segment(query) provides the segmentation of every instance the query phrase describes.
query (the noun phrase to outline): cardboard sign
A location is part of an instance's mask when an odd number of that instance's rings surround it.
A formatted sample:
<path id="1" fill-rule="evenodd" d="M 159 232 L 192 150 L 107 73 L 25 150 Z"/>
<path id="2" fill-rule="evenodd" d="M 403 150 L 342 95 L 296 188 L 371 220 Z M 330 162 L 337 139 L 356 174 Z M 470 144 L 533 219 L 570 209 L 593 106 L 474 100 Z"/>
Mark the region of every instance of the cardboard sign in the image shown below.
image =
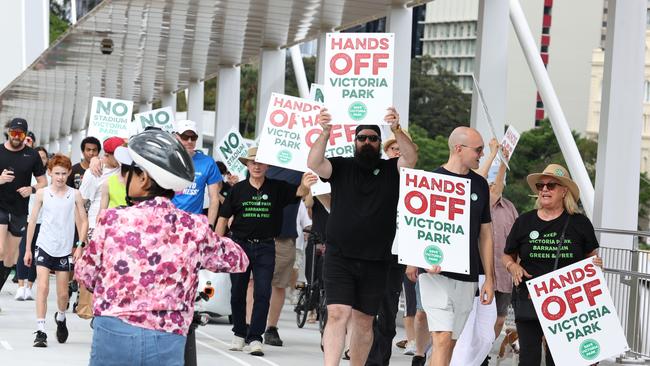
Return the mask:
<path id="1" fill-rule="evenodd" d="M 508 153 L 508 158 L 506 159 L 506 163 L 509 162 L 513 154 L 515 148 L 520 138 L 520 135 L 512 125 L 510 125 L 507 130 L 501 142 L 501 144 Z"/>
<path id="2" fill-rule="evenodd" d="M 469 274 L 470 254 L 469 244 L 470 224 L 470 205 L 471 181 L 467 179 L 413 169 L 401 168 L 400 173 L 400 196 L 398 204 L 398 258 L 400 263 L 429 269 L 433 265 L 440 265 L 443 271 L 464 274 Z"/>
<path id="3" fill-rule="evenodd" d="M 387 124 L 384 120 L 387 108 L 393 105 L 394 33 L 328 33 L 326 37 L 326 49 L 325 53 L 326 63 L 324 93 L 327 97 L 326 106 L 332 115 L 332 122 L 339 124 Z"/>
<path id="4" fill-rule="evenodd" d="M 248 149 L 242 136 L 236 128 L 232 128 L 220 142 L 215 146 L 215 150 L 220 159 L 226 166 L 231 174 L 238 176 L 240 181 L 246 178 L 246 174 L 247 170 L 246 166 L 239 161 L 239 157 L 246 157 Z"/>
<path id="5" fill-rule="evenodd" d="M 97 97 L 93 97 L 90 114 L 88 131 L 87 135 L 96 137 L 101 141 L 113 136 L 121 137 L 125 138 L 129 137 L 129 125 L 131 121 L 133 102 L 124 100 Z"/>
<path id="6" fill-rule="evenodd" d="M 556 365 L 589 365 L 610 357 L 622 354 L 629 348 L 601 269 L 593 264 L 593 258 L 588 258 L 569 266 L 564 267 L 541 277 L 530 279 L 526 283 L 547 342 L 555 361 Z"/>
<path id="7" fill-rule="evenodd" d="M 256 161 L 272 165 L 304 172 L 308 171 L 307 164 L 307 157 L 313 144 L 322 132 L 318 117 L 322 105 L 310 100 L 274 93 L 271 97 L 259 143 Z M 339 156 L 352 156 L 354 152 L 354 125 L 332 125 L 329 139 L 325 154 L 326 157 Z"/>
<path id="8" fill-rule="evenodd" d="M 143 132 L 146 128 L 151 126 L 159 128 L 164 131 L 172 133 L 174 132 L 173 124 L 175 120 L 173 109 L 170 107 L 165 107 L 145 112 L 136 114 L 135 113 L 133 122 L 130 125 L 129 132 L 130 136 Z"/>

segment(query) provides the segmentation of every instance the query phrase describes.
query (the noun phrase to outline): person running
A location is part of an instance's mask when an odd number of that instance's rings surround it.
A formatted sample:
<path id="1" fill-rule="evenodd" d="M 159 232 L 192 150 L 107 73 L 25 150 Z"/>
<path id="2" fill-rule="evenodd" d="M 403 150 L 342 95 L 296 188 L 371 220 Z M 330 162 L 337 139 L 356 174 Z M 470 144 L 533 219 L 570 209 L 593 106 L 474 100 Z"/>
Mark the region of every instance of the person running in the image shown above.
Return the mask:
<path id="1" fill-rule="evenodd" d="M 15 300 L 19 301 L 34 300 L 32 290 L 33 283 L 35 282 L 36 276 L 36 266 L 33 262 L 31 266 L 26 267 L 23 260 L 26 251 L 27 243 L 26 239 L 27 231 L 25 231 L 19 245 L 19 253 L 18 260 L 16 264 L 16 271 L 18 282 L 18 288 L 15 295 Z M 31 252 L 35 251 L 36 239 L 37 239 L 41 224 L 41 218 L 40 215 L 37 219 L 33 240 L 30 243 Z M 46 149 L 42 147 L 38 147 L 34 149 L 38 152 L 44 166 L 46 167 L 48 162 L 48 154 Z M 29 204 L 29 212 L 31 212 L 35 201 L 35 195 L 30 195 Z M 36 185 L 36 180 L 32 176 L 32 185 Z M 50 182 L 50 177 L 47 175 L 48 186 Z"/>
<path id="2" fill-rule="evenodd" d="M 255 161 L 258 147 L 253 147 L 248 150 L 247 156 L 238 158 L 248 169 L 250 177 L 234 185 L 220 209 L 216 229 L 217 235 L 224 235 L 231 217 L 232 221 L 230 227 L 232 239 L 242 247 L 250 259 L 250 264 L 244 273 L 231 274 L 231 304 L 234 336 L 229 350 L 246 352 L 256 356 L 263 356 L 262 335 L 265 331 L 269 309 L 275 263 L 275 245 L 274 238 L 280 234 L 284 208 L 291 203 L 298 203 L 300 198 L 309 193 L 309 187 L 316 182 L 317 177 L 310 173 L 304 173 L 300 186 L 292 185 L 284 181 L 266 178 L 265 174 L 269 166 Z M 246 322 L 246 295 L 251 273 L 253 274 L 254 297 L 250 326 Z"/>
<path id="3" fill-rule="evenodd" d="M 177 139 L 185 148 L 188 153 L 191 157 L 195 168 L 195 176 L 192 184 L 180 193 L 174 196 L 173 201 L 176 207 L 194 213 L 199 214 L 203 213 L 205 192 L 207 187 L 209 202 L 207 215 L 209 224 L 214 226 L 216 221 L 220 203 L 219 194 L 223 178 L 214 160 L 210 157 L 206 155 L 200 150 L 196 150 L 196 142 L 198 138 L 198 133 L 196 122 L 189 120 L 175 121 L 175 134 Z"/>
<path id="4" fill-rule="evenodd" d="M 99 140 L 91 135 L 82 140 L 80 147 L 83 158 L 79 163 L 73 165 L 72 172 L 68 178 L 66 184 L 70 187 L 77 189 L 79 189 L 81 183 L 85 174 L 86 170 L 88 170 L 91 162 L 93 158 L 98 156 L 101 151 L 101 144 Z"/>
<path id="5" fill-rule="evenodd" d="M 55 314 L 55 322 L 57 326 L 56 334 L 58 343 L 65 343 L 68 337 L 65 313 L 68 306 L 68 285 L 73 257 L 75 261 L 80 258 L 85 242 L 88 223 L 82 197 L 78 191 L 65 185 L 67 178 L 71 173 L 72 165 L 69 158 L 61 154 L 56 154 L 48 163 L 48 173 L 51 177 L 52 185 L 37 191 L 33 209 L 31 213 L 27 231 L 27 242 L 31 242 L 34 237 L 37 219 L 40 213 L 42 223 L 36 243 L 36 249 L 33 257 L 31 248 L 27 249 L 23 260 L 27 267 L 31 266 L 34 257 L 37 268 L 37 283 L 36 318 L 37 328 L 33 347 L 47 347 L 46 322 L 47 299 L 49 292 L 49 273 L 54 270 L 56 278 L 57 306 L 58 310 Z M 81 240 L 73 246 L 75 223 Z"/>
<path id="6" fill-rule="evenodd" d="M 396 230 L 396 218 L 399 195 L 399 168 L 404 167 L 413 168 L 417 161 L 416 147 L 403 132 L 399 124 L 399 116 L 395 108 L 388 108 L 385 118 L 395 136 L 400 147 L 401 157 L 385 160 L 381 159 L 380 145 L 381 139 L 379 125 L 359 125 L 355 131 L 355 156 L 351 158 L 325 158 L 325 152 L 331 129 L 331 116 L 326 109 L 321 109 L 320 120 L 323 131 L 311 147 L 308 158 L 308 167 L 331 184 L 331 211 L 327 228 L 327 248 L 325 255 L 323 276 L 326 295 L 328 318 L 324 333 L 325 365 L 338 365 L 343 349 L 347 323 L 351 320 L 350 355 L 352 365 L 364 365 L 373 341 L 372 325 L 385 293 L 392 245 Z"/>
<path id="7" fill-rule="evenodd" d="M 175 192 L 180 191 L 192 184 L 194 177 L 192 159 L 180 143 L 169 133 L 150 129 L 132 137 L 128 144 L 128 154 L 117 153 L 118 162 L 131 167 L 127 177 L 127 202 L 131 207 L 105 210 L 101 213 L 93 236 L 86 251 L 75 267 L 75 277 L 87 288 L 94 290 L 94 329 L 90 359 L 90 365 L 183 365 L 186 338 L 193 316 L 200 268 L 215 272 L 241 272 L 248 266 L 248 259 L 240 247 L 227 238 L 217 236 L 211 229 L 205 216 L 189 213 L 176 207 L 171 200 Z"/>
<path id="8" fill-rule="evenodd" d="M 9 124 L 8 133 L 8 140 L 0 146 L 0 292 L 17 260 L 18 246 L 26 227 L 27 220 L 29 196 L 47 185 L 44 168 L 39 154 L 31 148 L 25 145 L 25 140 L 28 127 L 26 120 L 19 118 L 14 118 Z M 37 184 L 29 186 L 33 175 L 36 179 Z"/>

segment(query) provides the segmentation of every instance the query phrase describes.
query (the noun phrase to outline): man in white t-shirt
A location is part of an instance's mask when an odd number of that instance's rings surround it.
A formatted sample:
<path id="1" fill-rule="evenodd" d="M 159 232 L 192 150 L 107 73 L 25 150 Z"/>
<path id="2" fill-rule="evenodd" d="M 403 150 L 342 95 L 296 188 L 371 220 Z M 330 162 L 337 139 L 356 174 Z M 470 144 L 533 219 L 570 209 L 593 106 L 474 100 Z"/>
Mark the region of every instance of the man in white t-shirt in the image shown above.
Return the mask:
<path id="1" fill-rule="evenodd" d="M 101 188 L 103 183 L 112 175 L 117 174 L 120 170 L 120 165 L 113 155 L 116 148 L 124 144 L 124 139 L 119 137 L 111 137 L 103 141 L 103 146 L 104 154 L 102 158 L 102 173 L 99 177 L 92 174 L 84 174 L 84 176 L 79 190 L 84 200 L 89 203 L 88 214 L 89 229 L 88 232 L 89 241 L 96 224 L 96 219 L 99 213 L 101 200 Z"/>

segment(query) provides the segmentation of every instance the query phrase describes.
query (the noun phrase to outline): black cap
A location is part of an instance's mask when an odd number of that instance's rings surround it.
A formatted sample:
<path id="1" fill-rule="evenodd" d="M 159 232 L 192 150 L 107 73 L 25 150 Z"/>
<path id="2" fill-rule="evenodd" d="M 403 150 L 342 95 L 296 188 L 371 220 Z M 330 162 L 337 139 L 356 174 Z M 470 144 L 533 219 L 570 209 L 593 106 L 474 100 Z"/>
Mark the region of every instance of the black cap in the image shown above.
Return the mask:
<path id="1" fill-rule="evenodd" d="M 365 129 L 369 129 L 375 131 L 380 138 L 381 138 L 381 133 L 380 129 L 378 125 L 358 125 L 355 130 L 355 135 L 358 135 L 360 131 L 364 130 Z"/>
<path id="2" fill-rule="evenodd" d="M 28 131 L 26 135 L 32 139 L 32 141 L 35 141 L 36 139 L 35 135 L 32 131 Z"/>
<path id="3" fill-rule="evenodd" d="M 21 130 L 26 133 L 28 130 L 28 125 L 26 120 L 22 118 L 15 118 L 11 120 L 9 128 L 13 130 L 17 129 Z"/>

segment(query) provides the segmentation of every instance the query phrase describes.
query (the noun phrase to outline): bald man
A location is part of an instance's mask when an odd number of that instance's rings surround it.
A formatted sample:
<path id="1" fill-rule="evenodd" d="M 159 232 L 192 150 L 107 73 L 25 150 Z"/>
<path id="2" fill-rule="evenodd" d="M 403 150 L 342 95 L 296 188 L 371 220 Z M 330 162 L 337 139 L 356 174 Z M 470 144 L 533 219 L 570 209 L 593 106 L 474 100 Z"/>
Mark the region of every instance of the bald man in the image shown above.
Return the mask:
<path id="1" fill-rule="evenodd" d="M 470 251 L 469 255 L 470 271 L 468 275 L 454 273 L 442 272 L 439 266 L 435 266 L 418 275 L 418 269 L 413 267 L 407 268 L 407 274 L 411 280 L 419 282 L 422 305 L 426 313 L 433 346 L 430 366 L 449 365 L 454 347 L 472 308 L 475 295 L 478 288 L 479 257 L 487 278 L 479 294 L 482 304 L 489 304 L 493 301 L 494 290 L 493 243 L 489 199 L 489 186 L 484 178 L 472 170 L 479 168 L 479 159 L 483 156 L 484 144 L 481 135 L 474 129 L 466 127 L 458 127 L 451 133 L 448 142 L 450 152 L 447 163 L 433 172 L 471 180 L 470 226 L 469 239 Z"/>

